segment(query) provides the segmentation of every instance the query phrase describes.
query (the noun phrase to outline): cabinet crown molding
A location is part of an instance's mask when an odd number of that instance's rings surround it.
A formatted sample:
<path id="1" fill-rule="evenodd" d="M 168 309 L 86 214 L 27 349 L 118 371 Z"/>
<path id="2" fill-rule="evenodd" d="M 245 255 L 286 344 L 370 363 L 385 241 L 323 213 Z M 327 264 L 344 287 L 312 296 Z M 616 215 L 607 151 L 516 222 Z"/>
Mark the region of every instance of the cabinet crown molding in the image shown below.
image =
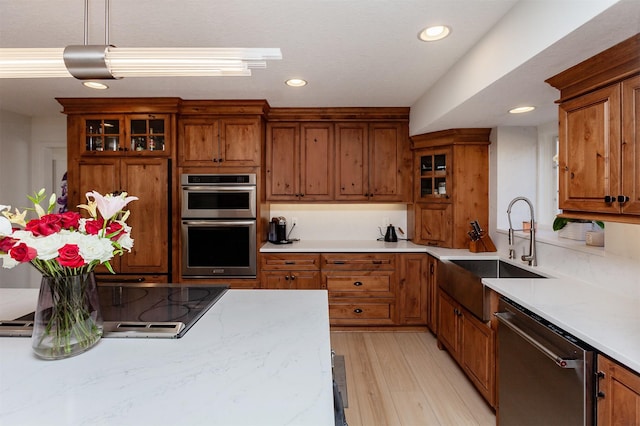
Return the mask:
<path id="1" fill-rule="evenodd" d="M 177 113 L 181 99 L 176 97 L 150 97 L 148 98 L 55 98 L 64 108 L 62 112 L 66 114 L 82 114 L 84 115 L 92 113 L 104 114 L 113 113 Z"/>
<path id="2" fill-rule="evenodd" d="M 416 135 L 410 137 L 412 144 L 412 149 L 428 148 L 446 145 L 469 144 L 490 144 L 489 136 L 491 132 L 491 128 L 460 128 L 458 129 L 451 129 Z"/>
<path id="3" fill-rule="evenodd" d="M 622 42 L 546 80 L 549 85 L 561 91 L 561 98 L 555 102 L 560 103 L 588 92 L 595 90 L 640 73 L 640 32 Z"/>
<path id="4" fill-rule="evenodd" d="M 409 107 L 334 107 L 330 108 L 273 108 L 268 112 L 268 121 L 367 121 L 369 122 L 378 120 L 383 121 L 409 121 Z"/>

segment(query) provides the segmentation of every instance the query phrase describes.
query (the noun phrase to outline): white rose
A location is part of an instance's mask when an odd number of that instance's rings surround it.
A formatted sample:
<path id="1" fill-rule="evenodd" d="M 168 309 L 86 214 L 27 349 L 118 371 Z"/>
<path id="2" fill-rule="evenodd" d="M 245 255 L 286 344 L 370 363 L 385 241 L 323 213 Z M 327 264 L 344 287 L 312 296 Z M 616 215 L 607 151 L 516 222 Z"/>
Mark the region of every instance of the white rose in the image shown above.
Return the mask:
<path id="1" fill-rule="evenodd" d="M 100 238 L 94 235 L 90 235 L 76 234 L 83 237 L 78 239 L 79 253 L 87 263 L 97 260 L 101 263 L 109 261 L 113 256 L 113 248 L 112 244 L 108 239 Z"/>
<path id="2" fill-rule="evenodd" d="M 43 237 L 31 238 L 31 241 L 27 242 L 28 245 L 36 249 L 37 253 L 37 258 L 43 260 L 48 260 L 55 259 L 58 255 L 58 251 L 65 243 L 64 239 L 61 235 L 56 233 Z"/>

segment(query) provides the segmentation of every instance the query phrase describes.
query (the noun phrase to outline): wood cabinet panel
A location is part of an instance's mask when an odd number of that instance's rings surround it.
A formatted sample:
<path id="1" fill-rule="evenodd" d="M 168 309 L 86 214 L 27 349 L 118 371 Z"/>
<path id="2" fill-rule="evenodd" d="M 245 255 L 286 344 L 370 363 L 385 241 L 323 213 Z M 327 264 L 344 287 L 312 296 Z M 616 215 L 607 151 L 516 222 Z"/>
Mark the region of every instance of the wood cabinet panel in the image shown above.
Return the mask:
<path id="1" fill-rule="evenodd" d="M 598 355 L 599 384 L 598 385 L 600 393 L 597 402 L 597 416 L 598 424 L 616 426 L 636 425 L 640 424 L 640 375 L 611 360 L 602 355 Z"/>
<path id="2" fill-rule="evenodd" d="M 338 301 L 332 301 L 329 305 L 329 316 L 333 325 L 390 325 L 394 324 L 394 310 L 393 306 L 390 302 L 386 301 L 356 300 L 351 301 L 347 300 L 342 300 Z"/>
<path id="3" fill-rule="evenodd" d="M 349 253 L 323 253 L 321 256 L 321 268 L 324 270 L 395 270 L 396 260 L 396 254 L 369 253 L 361 253 L 357 254 Z"/>
<path id="4" fill-rule="evenodd" d="M 303 123 L 280 122 L 267 125 L 266 162 L 265 166 L 266 182 L 266 196 L 268 200 L 277 201 L 294 201 L 299 200 L 312 201 L 331 200 L 333 196 L 333 163 L 334 149 L 332 124 L 326 123 Z"/>
<path id="5" fill-rule="evenodd" d="M 418 254 L 398 254 L 399 264 L 399 288 L 398 295 L 399 299 L 398 308 L 400 316 L 399 321 L 402 324 L 427 325 L 428 309 L 429 298 L 428 287 L 429 266 L 428 258 L 424 253 Z"/>
<path id="6" fill-rule="evenodd" d="M 132 235 L 134 246 L 131 252 L 112 259 L 111 263 L 117 273 L 167 273 L 169 269 L 168 261 L 169 257 L 168 192 L 168 159 L 136 158 L 96 158 L 82 161 L 78 164 L 79 190 L 82 194 L 95 190 L 103 194 L 118 191 L 125 191 L 140 198 L 127 206 L 131 213 L 127 221 L 128 225 L 132 227 Z M 106 268 L 98 267 L 97 272 L 106 272 Z"/>
<path id="7" fill-rule="evenodd" d="M 336 190 L 336 200 L 363 201 L 385 201 L 394 202 L 410 201 L 411 197 L 410 185 L 412 177 L 410 170 L 411 160 L 407 128 L 404 123 L 390 122 L 386 123 L 336 123 L 336 171 L 337 175 Z"/>
<path id="8" fill-rule="evenodd" d="M 559 207 L 563 209 L 608 212 L 612 213 L 618 210 L 616 203 L 605 203 L 605 196 L 617 196 L 620 192 L 620 88 L 616 85 L 596 91 L 560 105 L 560 135 L 562 135 L 559 154 L 559 178 L 560 182 L 559 193 Z"/>
<path id="9" fill-rule="evenodd" d="M 622 205 L 622 213 L 627 214 L 640 215 L 640 75 L 626 80 L 622 84 L 622 167 L 622 194 L 629 197 L 629 201 Z"/>
<path id="10" fill-rule="evenodd" d="M 393 282 L 393 272 L 389 272 L 369 271 L 357 273 L 349 271 L 340 272 L 336 271 L 331 271 L 327 272 L 323 272 L 323 278 L 327 288 L 333 296 L 360 297 L 393 297 L 394 293 Z"/>
<path id="11" fill-rule="evenodd" d="M 201 117 L 184 117 L 179 120 L 179 132 L 178 161 L 180 166 L 237 167 L 245 167 L 260 166 L 260 148 L 262 139 L 261 132 L 261 118 L 239 118 L 229 117 L 225 118 L 200 116 Z"/>
<path id="12" fill-rule="evenodd" d="M 428 268 L 427 289 L 428 293 L 427 300 L 427 324 L 429 328 L 434 334 L 438 334 L 438 312 L 437 308 L 438 304 L 438 292 L 437 277 L 438 259 L 430 255 L 427 256 Z"/>
<path id="13" fill-rule="evenodd" d="M 421 203 L 414 206 L 416 210 L 415 215 L 416 236 L 419 238 L 417 242 L 432 246 L 449 247 L 453 247 L 453 235 L 452 231 L 453 225 L 453 206 L 450 204 L 434 203 Z"/>
<path id="14" fill-rule="evenodd" d="M 268 254 L 260 254 L 260 284 L 261 288 L 270 289 L 317 289 L 326 288 L 321 279 L 319 265 L 319 254 L 308 254 L 270 253 Z"/>
<path id="15" fill-rule="evenodd" d="M 283 254 L 273 253 L 268 254 L 262 254 L 260 255 L 262 269 L 277 270 L 319 270 L 320 266 L 320 254 L 291 254 L 287 253 Z"/>
<path id="16" fill-rule="evenodd" d="M 322 287 L 319 271 L 261 271 L 261 287 L 267 289 L 297 289 L 301 290 L 306 289 L 321 289 Z"/>
<path id="17" fill-rule="evenodd" d="M 353 200 L 358 200 L 365 199 L 368 188 L 368 125 L 361 123 L 340 123 L 336 125 L 336 168 L 337 180 L 336 199 Z"/>

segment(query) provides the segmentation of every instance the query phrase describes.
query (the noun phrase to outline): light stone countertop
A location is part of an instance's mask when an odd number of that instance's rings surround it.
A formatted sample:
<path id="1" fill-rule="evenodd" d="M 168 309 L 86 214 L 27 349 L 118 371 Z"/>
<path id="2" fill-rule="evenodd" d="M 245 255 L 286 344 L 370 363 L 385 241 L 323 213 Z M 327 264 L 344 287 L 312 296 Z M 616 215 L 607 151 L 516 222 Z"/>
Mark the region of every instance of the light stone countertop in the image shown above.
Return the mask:
<path id="1" fill-rule="evenodd" d="M 0 337 L 0 425 L 155 425 L 334 425 L 334 420 L 327 291 L 322 290 L 230 290 L 180 339 L 102 339 L 93 349 L 69 359 L 50 361 L 39 360 L 32 354 L 30 338 Z M 38 290 L 1 288 L 0 293 L 0 318 L 17 312 L 21 315 L 34 309 Z"/>

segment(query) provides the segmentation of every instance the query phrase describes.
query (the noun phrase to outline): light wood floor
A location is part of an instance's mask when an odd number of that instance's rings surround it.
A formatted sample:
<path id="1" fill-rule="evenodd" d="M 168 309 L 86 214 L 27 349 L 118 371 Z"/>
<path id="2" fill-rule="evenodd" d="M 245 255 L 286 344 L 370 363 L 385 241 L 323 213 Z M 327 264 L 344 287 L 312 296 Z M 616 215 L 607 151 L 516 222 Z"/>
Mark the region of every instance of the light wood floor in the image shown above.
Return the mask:
<path id="1" fill-rule="evenodd" d="M 345 411 L 349 426 L 387 426 L 396 425 L 411 426 L 434 425 L 495 425 L 495 415 L 445 350 L 438 350 L 435 338 L 430 333 L 412 332 L 365 332 L 331 331 L 331 344 L 337 355 L 345 355 L 348 401 L 349 406 Z"/>

